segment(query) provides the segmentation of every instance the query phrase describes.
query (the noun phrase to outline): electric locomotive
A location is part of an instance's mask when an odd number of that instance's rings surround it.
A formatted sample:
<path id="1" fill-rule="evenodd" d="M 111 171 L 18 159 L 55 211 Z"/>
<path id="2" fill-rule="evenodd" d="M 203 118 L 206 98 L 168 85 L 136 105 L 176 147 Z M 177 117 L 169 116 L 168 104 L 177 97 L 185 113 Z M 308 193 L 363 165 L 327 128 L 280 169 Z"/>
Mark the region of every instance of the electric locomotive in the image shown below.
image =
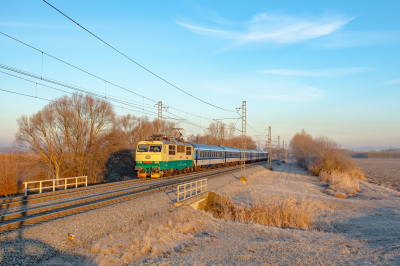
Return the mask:
<path id="1" fill-rule="evenodd" d="M 176 140 L 165 137 L 161 138 L 155 138 L 152 140 L 142 141 L 138 143 L 136 151 L 136 168 L 138 177 L 147 177 L 156 178 L 164 176 L 168 176 L 173 174 L 180 173 L 193 172 L 193 155 L 194 151 L 192 145 L 188 143 L 184 143 Z"/>

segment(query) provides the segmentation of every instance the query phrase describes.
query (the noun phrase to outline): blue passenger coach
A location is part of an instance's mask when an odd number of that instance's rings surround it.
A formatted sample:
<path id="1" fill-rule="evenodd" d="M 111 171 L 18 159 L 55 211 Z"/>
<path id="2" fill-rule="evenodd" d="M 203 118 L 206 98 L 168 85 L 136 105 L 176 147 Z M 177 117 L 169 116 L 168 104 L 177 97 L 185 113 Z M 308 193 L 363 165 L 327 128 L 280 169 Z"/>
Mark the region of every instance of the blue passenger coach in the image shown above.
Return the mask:
<path id="1" fill-rule="evenodd" d="M 203 167 L 230 165 L 239 164 L 241 160 L 242 154 L 242 150 L 237 148 L 222 146 L 218 146 L 190 143 L 194 148 L 194 164 L 196 168 Z M 268 158 L 268 153 L 263 151 L 251 150 L 245 150 L 245 157 L 246 162 L 250 162 L 264 160 Z"/>

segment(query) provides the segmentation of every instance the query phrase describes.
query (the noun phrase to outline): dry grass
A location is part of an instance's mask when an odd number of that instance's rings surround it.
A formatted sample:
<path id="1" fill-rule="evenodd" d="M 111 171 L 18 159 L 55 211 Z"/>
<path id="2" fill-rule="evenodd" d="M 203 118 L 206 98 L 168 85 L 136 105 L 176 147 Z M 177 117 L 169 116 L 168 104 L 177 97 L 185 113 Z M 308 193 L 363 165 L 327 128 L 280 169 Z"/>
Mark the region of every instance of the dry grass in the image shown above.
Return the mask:
<path id="1" fill-rule="evenodd" d="M 191 234 L 196 232 L 202 227 L 202 223 L 199 218 L 199 213 L 187 207 L 182 207 L 172 212 L 161 212 L 151 216 L 148 216 L 143 220 L 133 223 L 128 227 L 123 227 L 118 231 L 96 241 L 92 245 L 90 251 L 96 258 L 97 265 L 125 265 L 134 260 L 134 258 L 152 255 L 167 254 L 173 251 L 175 245 L 183 240 L 189 240 L 194 236 Z"/>
<path id="2" fill-rule="evenodd" d="M 335 197 L 340 198 L 346 198 L 349 196 L 355 195 L 360 189 L 359 186 L 359 180 L 356 178 L 352 177 L 349 173 L 344 173 L 335 171 L 331 173 L 325 172 L 321 172 L 320 174 L 319 181 L 323 183 L 327 183 L 329 188 L 330 189 L 334 191 Z"/>
<path id="3" fill-rule="evenodd" d="M 266 169 L 262 169 L 264 170 L 258 171 L 249 175 L 248 178 L 255 178 L 266 175 L 270 173 L 270 170 Z"/>
<path id="4" fill-rule="evenodd" d="M 306 200 L 303 198 L 300 202 L 293 197 L 286 198 L 280 195 L 263 197 L 259 195 L 253 196 L 253 203 L 250 205 L 239 205 L 233 202 L 230 198 L 219 195 L 213 192 L 210 192 L 206 202 L 200 207 L 204 210 L 212 213 L 214 217 L 230 221 L 234 221 L 246 223 L 250 223 L 287 228 L 312 229 L 314 220 L 318 214 L 317 215 L 318 204 Z"/>

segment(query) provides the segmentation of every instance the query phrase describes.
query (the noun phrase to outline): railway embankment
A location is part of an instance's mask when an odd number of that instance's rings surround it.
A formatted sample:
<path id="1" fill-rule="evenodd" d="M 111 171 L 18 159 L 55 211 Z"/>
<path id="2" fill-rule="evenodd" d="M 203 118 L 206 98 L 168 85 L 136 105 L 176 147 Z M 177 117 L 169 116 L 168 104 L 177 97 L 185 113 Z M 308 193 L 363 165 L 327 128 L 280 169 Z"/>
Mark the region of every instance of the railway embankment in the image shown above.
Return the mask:
<path id="1" fill-rule="evenodd" d="M 46 245 L 52 250 L 66 254 L 79 250 L 83 250 L 92 245 L 93 242 L 112 233 L 131 226 L 139 221 L 144 220 L 157 214 L 173 212 L 177 209 L 172 205 L 176 198 L 176 188 L 171 188 L 166 190 L 150 194 L 115 204 L 84 212 L 26 227 L 9 232 L 3 232 L 0 236 L 0 250 L 8 250 L 6 246 L 2 246 L 2 243 L 13 243 L 12 245 L 16 247 L 16 255 L 18 252 L 18 247 L 23 247 L 27 243 L 31 243 L 37 241 Z M 216 190 L 239 179 L 240 174 L 240 170 L 236 170 L 232 172 L 215 176 L 208 179 L 208 186 L 209 190 Z M 250 174 L 264 168 L 261 166 L 254 166 L 246 170 Z M 72 241 L 68 239 L 68 234 L 73 234 L 74 238 Z M 25 257 L 21 254 L 21 261 Z"/>
<path id="2" fill-rule="evenodd" d="M 333 197 L 324 193 L 325 187 L 318 182 L 318 177 L 312 176 L 294 163 L 274 164 L 273 171 L 266 170 L 261 166 L 254 167 L 247 172 L 247 186 L 238 180 L 241 171 L 218 176 L 209 180 L 209 188 L 219 195 L 230 198 L 235 204 L 253 206 L 258 198 L 293 198 L 299 201 L 303 200 L 314 203 L 316 214 L 312 223 L 312 227 L 305 230 L 273 226 L 265 226 L 253 221 L 241 222 L 226 216 L 217 218 L 212 213 L 187 207 L 174 207 L 170 200 L 176 197 L 173 190 L 156 193 L 121 203 L 47 222 L 7 233 L 1 236 L 2 243 L 10 243 L 9 239 L 24 239 L 27 244 L 30 240 L 46 244 L 58 252 L 40 261 L 46 263 L 61 264 L 65 262 L 75 265 L 168 265 L 201 263 L 215 265 L 263 265 L 267 264 L 282 265 L 307 264 L 384 265 L 400 265 L 400 255 L 398 247 L 400 220 L 400 192 L 366 182 L 360 181 L 361 191 L 353 197 L 345 199 Z M 67 238 L 67 233 L 73 233 L 75 237 L 72 241 Z"/>

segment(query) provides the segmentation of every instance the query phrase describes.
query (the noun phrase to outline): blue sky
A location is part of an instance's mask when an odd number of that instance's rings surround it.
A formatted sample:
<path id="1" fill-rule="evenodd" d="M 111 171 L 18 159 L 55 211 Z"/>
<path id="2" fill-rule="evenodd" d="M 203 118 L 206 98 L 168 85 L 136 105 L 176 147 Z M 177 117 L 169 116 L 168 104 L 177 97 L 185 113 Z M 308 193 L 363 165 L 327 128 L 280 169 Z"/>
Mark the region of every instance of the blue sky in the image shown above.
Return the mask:
<path id="1" fill-rule="evenodd" d="M 273 140 L 279 135 L 286 141 L 303 128 L 313 135 L 325 135 L 348 147 L 367 146 L 400 146 L 400 30 L 400 1 L 142 1 L 64 1 L 48 0 L 53 5 L 139 63 L 185 91 L 213 104 L 233 111 L 246 100 L 248 124 L 252 127 L 247 129 L 248 135 L 260 135 L 268 126 L 272 127 Z M 125 88 L 166 105 L 200 116 L 217 119 L 238 117 L 237 113 L 220 110 L 196 100 L 161 81 L 120 55 L 68 20 L 42 1 L 0 1 L 0 31 L 54 56 Z M 72 90 L 4 69 L 10 67 L 107 95 L 117 97 L 154 111 L 154 103 L 87 75 L 46 56 L 41 54 L 0 34 L 0 71 L 33 81 L 32 83 L 0 72 L 0 89 L 51 99 L 59 97 L 65 93 L 38 85 L 37 91 L 35 82 L 72 92 Z M 25 97 L 0 91 L 0 146 L 8 146 L 13 141 L 17 126 L 16 119 L 22 115 L 29 115 L 41 109 L 47 102 L 43 100 Z M 198 125 L 205 126 L 211 121 L 170 109 L 170 112 Z M 117 114 L 143 115 L 129 106 L 116 107 Z M 180 126 L 189 132 L 202 133 L 203 128 L 181 122 Z"/>

